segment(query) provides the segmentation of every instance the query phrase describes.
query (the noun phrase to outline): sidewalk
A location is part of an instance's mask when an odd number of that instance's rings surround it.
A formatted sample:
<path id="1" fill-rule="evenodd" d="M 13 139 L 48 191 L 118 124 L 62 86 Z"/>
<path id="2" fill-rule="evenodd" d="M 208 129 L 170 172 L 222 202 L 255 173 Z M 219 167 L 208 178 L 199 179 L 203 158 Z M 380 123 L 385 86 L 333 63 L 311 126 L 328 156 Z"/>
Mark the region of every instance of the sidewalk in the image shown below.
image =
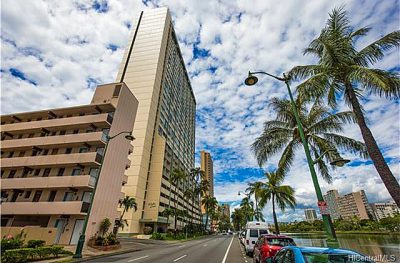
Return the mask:
<path id="1" fill-rule="evenodd" d="M 240 242 L 236 235 L 235 235 L 230 249 L 226 260 L 226 263 L 249 263 L 252 261 L 249 261 L 245 254 L 243 247 L 240 243 Z"/>

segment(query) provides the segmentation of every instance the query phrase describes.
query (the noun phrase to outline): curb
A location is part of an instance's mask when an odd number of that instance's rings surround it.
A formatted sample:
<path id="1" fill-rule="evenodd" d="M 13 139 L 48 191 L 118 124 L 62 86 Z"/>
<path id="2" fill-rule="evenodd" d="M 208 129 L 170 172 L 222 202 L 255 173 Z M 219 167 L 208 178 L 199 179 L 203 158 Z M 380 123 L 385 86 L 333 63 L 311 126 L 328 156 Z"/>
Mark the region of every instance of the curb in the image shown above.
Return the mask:
<path id="1" fill-rule="evenodd" d="M 142 251 L 139 249 L 132 249 L 128 250 L 118 251 L 116 252 L 104 254 L 88 257 L 83 258 L 79 259 L 73 258 L 69 259 L 68 263 L 69 262 L 86 262 L 88 261 L 97 259 L 105 257 L 119 255 L 133 252 Z M 64 259 L 64 261 L 59 260 L 61 261 L 60 262 L 68 261 L 66 260 L 68 259 Z M 59 261 L 54 262 L 55 263 Z"/>

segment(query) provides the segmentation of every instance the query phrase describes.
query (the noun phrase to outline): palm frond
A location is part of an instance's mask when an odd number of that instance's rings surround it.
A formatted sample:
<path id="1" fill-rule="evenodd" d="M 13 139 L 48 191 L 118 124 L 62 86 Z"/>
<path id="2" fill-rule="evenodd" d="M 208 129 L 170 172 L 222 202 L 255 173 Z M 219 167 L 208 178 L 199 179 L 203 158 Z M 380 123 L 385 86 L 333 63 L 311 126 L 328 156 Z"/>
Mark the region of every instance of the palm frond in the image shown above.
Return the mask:
<path id="1" fill-rule="evenodd" d="M 376 69 L 371 69 L 359 66 L 350 66 L 351 72 L 349 75 L 350 80 L 362 83 L 364 87 L 372 93 L 380 96 L 384 96 L 390 99 L 396 99 L 400 98 L 400 77 L 398 73 Z"/>
<path id="2" fill-rule="evenodd" d="M 369 158 L 368 152 L 366 147 L 364 143 L 345 136 L 331 133 L 324 133 L 322 136 L 331 143 L 335 145 L 340 149 L 342 149 L 350 152 L 354 154 L 358 154 L 360 157 L 365 158 Z"/>
<path id="3" fill-rule="evenodd" d="M 357 53 L 354 59 L 356 65 L 367 66 L 376 62 L 380 60 L 384 57 L 384 53 L 394 48 L 398 48 L 400 45 L 400 31 L 398 30 L 390 33 L 381 38 L 376 41 L 365 47 Z"/>

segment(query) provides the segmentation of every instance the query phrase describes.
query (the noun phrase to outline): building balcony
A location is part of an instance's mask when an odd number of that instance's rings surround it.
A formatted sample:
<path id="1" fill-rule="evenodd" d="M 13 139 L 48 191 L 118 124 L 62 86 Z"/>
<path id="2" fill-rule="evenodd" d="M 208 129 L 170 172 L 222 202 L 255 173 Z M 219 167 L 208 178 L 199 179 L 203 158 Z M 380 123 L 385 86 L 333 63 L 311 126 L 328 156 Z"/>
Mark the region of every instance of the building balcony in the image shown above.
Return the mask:
<path id="1" fill-rule="evenodd" d="M 104 140 L 104 136 L 103 132 L 94 132 L 90 133 L 83 133 L 53 136 L 39 137 L 19 139 L 6 140 L 2 141 L 1 146 L 3 151 L 26 151 L 30 150 L 34 147 L 40 148 L 40 149 L 77 147 L 85 145 L 94 146 L 101 146 L 105 144 Z"/>
<path id="2" fill-rule="evenodd" d="M 94 126 L 98 128 L 106 128 L 110 127 L 113 120 L 113 117 L 108 113 L 102 113 L 100 114 L 79 116 L 64 118 L 51 119 L 38 121 L 24 122 L 7 124 L 1 125 L 2 133 L 14 135 L 15 134 L 32 133 L 36 133 L 44 131 L 50 131 L 48 132 L 63 130 L 79 129 L 86 128 L 90 126 Z"/>
<path id="3" fill-rule="evenodd" d="M 55 202 L 2 202 L 1 207 L 2 215 L 84 215 L 88 212 L 89 203 L 81 201 L 59 201 Z"/>
<path id="4" fill-rule="evenodd" d="M 88 152 L 84 153 L 64 154 L 55 155 L 33 156 L 26 157 L 4 158 L 1 159 L 1 168 L 19 168 L 23 167 L 34 168 L 47 167 L 45 168 L 64 166 L 75 166 L 73 165 L 93 166 L 100 165 L 103 156 L 96 152 Z"/>
<path id="5" fill-rule="evenodd" d="M 95 182 L 95 178 L 89 175 L 82 175 L 78 176 L 64 176 L 42 177 L 16 178 L 8 179 L 0 179 L 2 190 L 22 189 L 44 189 L 49 188 L 53 189 L 60 188 L 82 188 L 93 189 Z"/>

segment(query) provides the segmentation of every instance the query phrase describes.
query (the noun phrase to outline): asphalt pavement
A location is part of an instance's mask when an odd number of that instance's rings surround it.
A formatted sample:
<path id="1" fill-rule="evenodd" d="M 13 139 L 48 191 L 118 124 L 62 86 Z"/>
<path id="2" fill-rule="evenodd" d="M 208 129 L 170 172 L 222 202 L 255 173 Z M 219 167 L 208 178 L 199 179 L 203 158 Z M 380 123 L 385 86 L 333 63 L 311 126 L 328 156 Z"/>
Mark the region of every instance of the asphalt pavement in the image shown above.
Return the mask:
<path id="1" fill-rule="evenodd" d="M 100 258 L 88 261 L 86 262 L 99 263 L 109 262 L 140 263 L 158 262 L 165 263 L 248 263 L 252 262 L 251 258 L 244 255 L 237 236 L 227 235 L 217 235 L 201 239 L 178 243 L 170 244 L 152 244 L 140 251 L 105 257 Z"/>

